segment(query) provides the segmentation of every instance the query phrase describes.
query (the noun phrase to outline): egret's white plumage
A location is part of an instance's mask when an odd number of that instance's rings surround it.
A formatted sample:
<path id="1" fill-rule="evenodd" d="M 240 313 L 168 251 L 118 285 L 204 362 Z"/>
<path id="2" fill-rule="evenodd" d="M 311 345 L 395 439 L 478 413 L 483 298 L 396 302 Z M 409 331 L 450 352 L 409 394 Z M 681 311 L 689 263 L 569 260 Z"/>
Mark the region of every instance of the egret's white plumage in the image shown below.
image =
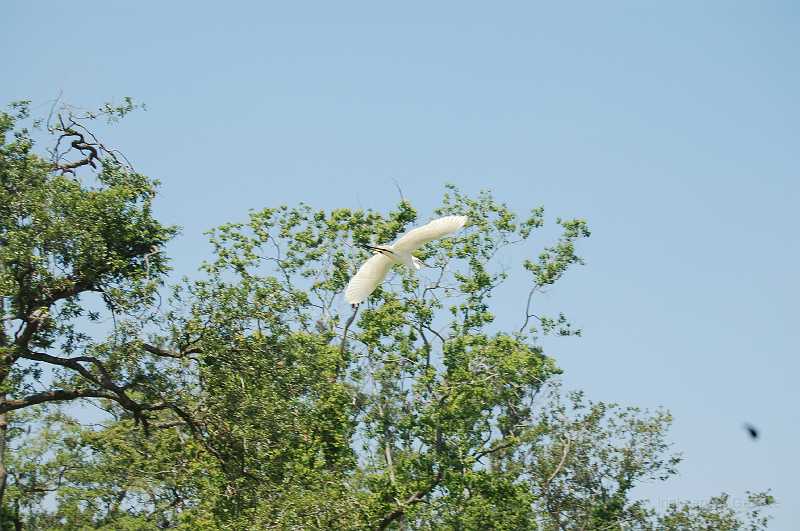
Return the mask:
<path id="1" fill-rule="evenodd" d="M 391 267 L 393 263 L 391 259 L 378 252 L 371 257 L 361 266 L 356 274 L 350 280 L 345 291 L 345 298 L 349 304 L 358 304 L 368 297 L 383 280 Z"/>
<path id="2" fill-rule="evenodd" d="M 401 264 L 419 270 L 422 262 L 410 253 L 429 242 L 457 231 L 467 222 L 467 216 L 447 216 L 432 221 L 425 225 L 414 229 L 405 234 L 392 245 L 386 245 L 370 247 L 376 253 L 365 262 L 351 279 L 345 290 L 345 298 L 349 304 L 358 304 L 367 298 L 383 280 L 393 264 Z"/>

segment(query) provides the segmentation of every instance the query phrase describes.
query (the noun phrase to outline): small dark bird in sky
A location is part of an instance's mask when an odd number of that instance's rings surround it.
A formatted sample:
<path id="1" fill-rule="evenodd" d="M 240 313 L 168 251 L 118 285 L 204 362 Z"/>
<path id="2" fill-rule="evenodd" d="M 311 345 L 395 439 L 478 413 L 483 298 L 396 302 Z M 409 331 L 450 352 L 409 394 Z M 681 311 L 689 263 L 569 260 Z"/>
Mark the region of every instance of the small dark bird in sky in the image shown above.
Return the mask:
<path id="1" fill-rule="evenodd" d="M 746 429 L 750 436 L 753 440 L 757 440 L 759 436 L 759 432 L 755 427 L 748 423 L 747 422 L 744 426 L 745 430 Z"/>

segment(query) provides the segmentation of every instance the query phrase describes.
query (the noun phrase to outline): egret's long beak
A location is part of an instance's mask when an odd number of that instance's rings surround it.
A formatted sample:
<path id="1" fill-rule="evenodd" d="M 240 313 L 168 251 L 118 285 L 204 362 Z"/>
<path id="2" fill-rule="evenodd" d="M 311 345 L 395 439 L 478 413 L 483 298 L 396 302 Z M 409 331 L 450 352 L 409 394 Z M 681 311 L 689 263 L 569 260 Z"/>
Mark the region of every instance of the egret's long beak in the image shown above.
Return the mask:
<path id="1" fill-rule="evenodd" d="M 384 248 L 372 246 L 364 244 L 363 243 L 360 247 L 383 254 L 387 253 L 391 254 L 395 254 L 390 251 L 390 250 Z"/>

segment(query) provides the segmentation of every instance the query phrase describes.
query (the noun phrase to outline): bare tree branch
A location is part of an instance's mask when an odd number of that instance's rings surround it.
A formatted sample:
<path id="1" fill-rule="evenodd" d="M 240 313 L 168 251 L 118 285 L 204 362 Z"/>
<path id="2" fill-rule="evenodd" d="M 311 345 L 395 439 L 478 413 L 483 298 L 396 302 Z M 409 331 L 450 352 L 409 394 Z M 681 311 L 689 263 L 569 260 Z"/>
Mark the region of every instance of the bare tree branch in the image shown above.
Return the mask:
<path id="1" fill-rule="evenodd" d="M 97 385 L 103 385 L 102 379 L 99 379 L 79 362 L 90 361 L 95 362 L 99 365 L 101 365 L 99 361 L 94 358 L 87 357 L 65 358 L 61 358 L 44 353 L 27 350 L 20 355 L 20 358 L 52 364 L 71 369 L 77 372 L 86 379 Z"/>
<path id="2" fill-rule="evenodd" d="M 382 531 L 388 527 L 391 523 L 403 516 L 411 505 L 421 502 L 439 483 L 442 479 L 443 475 L 443 469 L 440 468 L 436 475 L 428 486 L 415 492 L 404 501 L 399 503 L 397 507 L 384 517 L 378 526 L 378 529 Z"/>
<path id="3" fill-rule="evenodd" d="M 350 327 L 354 321 L 356 316 L 358 312 L 359 307 L 360 306 L 356 305 L 352 314 L 347 321 L 344 328 L 343 333 L 342 340 L 340 346 L 340 357 L 344 355 L 344 352 L 346 348 L 347 335 Z"/>
<path id="4" fill-rule="evenodd" d="M 56 390 L 33 394 L 20 399 L 3 400 L 0 404 L 0 413 L 4 413 L 10 411 L 42 403 L 56 401 L 66 401 L 81 398 L 104 398 L 117 401 L 117 397 L 111 393 L 103 390 L 93 389 L 76 389 L 74 390 Z"/>
<path id="5" fill-rule="evenodd" d="M 530 289 L 528 294 L 527 299 L 525 314 L 525 319 L 522 325 L 519 330 L 519 334 L 523 332 L 527 326 L 529 322 L 531 317 L 538 319 L 540 318 L 535 315 L 530 313 L 530 309 L 532 300 L 532 297 L 538 288 L 540 286 L 536 285 Z"/>
<path id="6" fill-rule="evenodd" d="M 173 351 L 159 347 L 146 343 L 142 343 L 141 346 L 146 351 L 157 356 L 181 359 L 185 358 L 192 354 L 200 353 L 200 349 L 194 348 L 189 348 L 179 351 Z"/>
<path id="7" fill-rule="evenodd" d="M 560 471 L 564 464 L 570 448 L 571 442 L 567 437 L 563 442 L 562 455 L 560 461 L 557 466 L 553 473 L 549 476 L 545 482 L 545 489 L 549 488 L 549 485 L 556 476 Z"/>

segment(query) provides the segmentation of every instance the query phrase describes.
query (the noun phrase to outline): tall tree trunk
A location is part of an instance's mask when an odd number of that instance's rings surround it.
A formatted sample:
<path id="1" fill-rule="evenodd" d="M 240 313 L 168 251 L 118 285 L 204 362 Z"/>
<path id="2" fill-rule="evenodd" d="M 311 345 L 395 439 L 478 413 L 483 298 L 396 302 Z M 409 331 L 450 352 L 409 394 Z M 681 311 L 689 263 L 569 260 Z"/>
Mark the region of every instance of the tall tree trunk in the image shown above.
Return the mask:
<path id="1" fill-rule="evenodd" d="M 0 516 L 4 511 L 4 497 L 7 481 L 6 456 L 7 436 L 8 420 L 7 413 L 0 413 Z M 3 319 L 0 331 L 0 364 L 2 364 L 2 368 L 0 368 L 0 386 L 4 383 L 10 369 L 10 361 L 11 357 L 8 351 L 10 343 L 6 333 L 6 302 L 5 297 L 0 297 L 0 315 Z M 0 404 L 4 403 L 7 395 L 3 392 L 0 396 Z"/>
<path id="2" fill-rule="evenodd" d="M 7 413 L 2 413 L 0 416 L 0 511 L 2 511 L 4 506 L 4 495 L 7 481 L 6 456 L 7 431 L 8 425 Z M 5 399 L 5 394 L 1 394 L 0 398 Z"/>
<path id="3" fill-rule="evenodd" d="M 4 506 L 4 496 L 6 488 L 7 478 L 8 473 L 6 466 L 7 433 L 8 429 L 8 412 L 0 413 L 0 514 L 2 514 Z M 4 383 L 6 377 L 9 371 L 5 366 L 5 356 L 0 353 L 0 363 L 4 363 L 0 368 L 0 386 Z M 4 404 L 6 399 L 6 393 L 0 394 L 0 404 Z M 0 336 L 0 347 L 4 347 L 4 332 Z"/>

